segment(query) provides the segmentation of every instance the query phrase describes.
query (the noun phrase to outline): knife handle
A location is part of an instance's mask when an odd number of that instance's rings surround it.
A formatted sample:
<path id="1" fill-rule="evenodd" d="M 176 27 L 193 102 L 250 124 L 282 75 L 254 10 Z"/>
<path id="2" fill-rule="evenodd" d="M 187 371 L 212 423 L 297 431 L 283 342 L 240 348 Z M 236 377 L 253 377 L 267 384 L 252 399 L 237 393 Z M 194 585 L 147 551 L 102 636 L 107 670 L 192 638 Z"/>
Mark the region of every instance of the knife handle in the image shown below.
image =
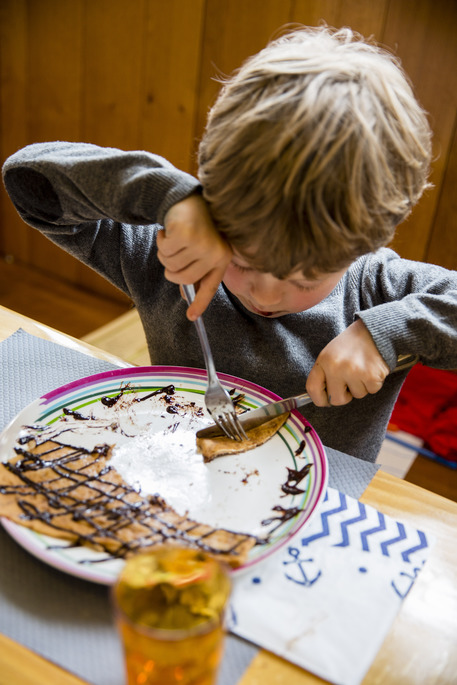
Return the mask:
<path id="1" fill-rule="evenodd" d="M 397 363 L 395 367 L 391 373 L 398 371 L 406 369 L 411 367 L 415 365 L 419 360 L 418 355 L 408 354 L 403 355 L 399 355 L 397 359 Z"/>

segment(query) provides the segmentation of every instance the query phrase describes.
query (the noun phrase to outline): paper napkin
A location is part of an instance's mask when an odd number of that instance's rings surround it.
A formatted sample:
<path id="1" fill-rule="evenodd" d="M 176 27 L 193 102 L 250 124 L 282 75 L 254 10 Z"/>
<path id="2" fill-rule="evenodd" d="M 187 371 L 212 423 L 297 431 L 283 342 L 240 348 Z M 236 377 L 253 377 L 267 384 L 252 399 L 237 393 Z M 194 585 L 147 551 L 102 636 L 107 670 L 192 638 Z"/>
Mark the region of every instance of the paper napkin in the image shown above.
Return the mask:
<path id="1" fill-rule="evenodd" d="M 431 542 L 423 532 L 389 517 L 330 487 L 318 514 L 302 533 L 297 532 L 286 545 L 259 566 L 243 573 L 235 580 L 231 606 L 230 630 L 337 685 L 359 685 L 375 657 L 401 605 L 427 558 Z"/>

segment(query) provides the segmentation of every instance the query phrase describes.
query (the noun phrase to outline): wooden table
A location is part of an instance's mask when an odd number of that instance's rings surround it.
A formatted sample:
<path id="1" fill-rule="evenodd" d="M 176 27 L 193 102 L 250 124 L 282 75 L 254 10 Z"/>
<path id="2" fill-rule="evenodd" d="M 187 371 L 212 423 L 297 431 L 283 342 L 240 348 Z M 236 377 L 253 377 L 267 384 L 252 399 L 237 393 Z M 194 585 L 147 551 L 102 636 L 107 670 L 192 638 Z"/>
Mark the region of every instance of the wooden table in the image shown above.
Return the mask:
<path id="1" fill-rule="evenodd" d="M 436 543 L 426 564 L 405 600 L 387 637 L 363 682 L 364 685 L 450 685 L 457 682 L 457 504 L 435 494 L 380 471 L 376 475 L 362 496 L 362 501 L 393 517 L 410 523 L 435 537 Z M 49 685 L 84 685 L 84 682 L 7 638 L 0 636 L 0 685 L 28 685 L 45 683 Z M 308 685 L 325 682 L 320 679 L 261 649 L 237 685 Z M 119 359 L 100 350 L 0 306 L 0 342 L 20 327 L 32 334 L 117 363 Z"/>

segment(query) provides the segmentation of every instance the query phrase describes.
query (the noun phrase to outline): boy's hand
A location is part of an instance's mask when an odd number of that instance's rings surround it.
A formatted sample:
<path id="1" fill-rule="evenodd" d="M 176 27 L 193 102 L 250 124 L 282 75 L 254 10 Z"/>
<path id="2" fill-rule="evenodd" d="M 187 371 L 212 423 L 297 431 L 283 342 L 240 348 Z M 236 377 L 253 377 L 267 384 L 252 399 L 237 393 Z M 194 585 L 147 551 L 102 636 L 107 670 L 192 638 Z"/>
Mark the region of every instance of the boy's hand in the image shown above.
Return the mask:
<path id="1" fill-rule="evenodd" d="M 378 351 L 368 330 L 362 321 L 358 319 L 326 346 L 319 355 L 308 377 L 306 389 L 315 405 L 320 406 L 337 406 L 346 404 L 354 398 L 361 398 L 368 394 L 373 394 L 380 390 L 386 377 L 390 371 L 388 366 Z"/>
<path id="2" fill-rule="evenodd" d="M 217 290 L 232 256 L 232 252 L 229 246 L 219 234 L 213 224 L 204 199 L 198 195 L 193 195 L 172 206 L 165 215 L 165 231 L 159 231 L 157 238 L 158 258 L 165 268 L 165 277 L 170 281 L 177 284 L 196 284 L 197 293 L 194 301 L 187 311 L 187 318 L 194 320 L 203 313 Z"/>

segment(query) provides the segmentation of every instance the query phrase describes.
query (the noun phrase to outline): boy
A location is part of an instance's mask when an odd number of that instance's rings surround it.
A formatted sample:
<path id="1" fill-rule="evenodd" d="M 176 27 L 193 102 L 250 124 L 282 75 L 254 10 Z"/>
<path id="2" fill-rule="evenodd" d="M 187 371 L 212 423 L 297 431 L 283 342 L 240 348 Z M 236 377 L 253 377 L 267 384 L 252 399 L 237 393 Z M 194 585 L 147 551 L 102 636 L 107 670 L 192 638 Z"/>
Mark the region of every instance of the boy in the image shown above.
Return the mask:
<path id="1" fill-rule="evenodd" d="M 131 296 L 142 319 L 153 364 L 203 367 L 203 359 L 191 320 L 206 309 L 205 320 L 218 371 L 251 380 L 285 397 L 308 390 L 314 402 L 304 412 L 326 445 L 374 462 L 405 373 L 389 374 L 400 354 L 413 353 L 430 366 L 457 368 L 457 274 L 435 266 L 403 260 L 384 246 L 426 188 L 430 156 L 430 133 L 427 121 L 401 69 L 388 54 L 362 41 L 347 28 L 338 32 L 323 28 L 300 30 L 273 43 L 252 58 L 228 81 L 211 113 L 199 150 L 199 182 L 174 168 L 166 160 L 145 152 L 125 152 L 83 144 L 55 143 L 32 145 L 12 156 L 4 165 L 4 184 L 23 219 L 102 274 Z M 176 284 L 199 282 L 197 298 L 187 311 Z"/>

